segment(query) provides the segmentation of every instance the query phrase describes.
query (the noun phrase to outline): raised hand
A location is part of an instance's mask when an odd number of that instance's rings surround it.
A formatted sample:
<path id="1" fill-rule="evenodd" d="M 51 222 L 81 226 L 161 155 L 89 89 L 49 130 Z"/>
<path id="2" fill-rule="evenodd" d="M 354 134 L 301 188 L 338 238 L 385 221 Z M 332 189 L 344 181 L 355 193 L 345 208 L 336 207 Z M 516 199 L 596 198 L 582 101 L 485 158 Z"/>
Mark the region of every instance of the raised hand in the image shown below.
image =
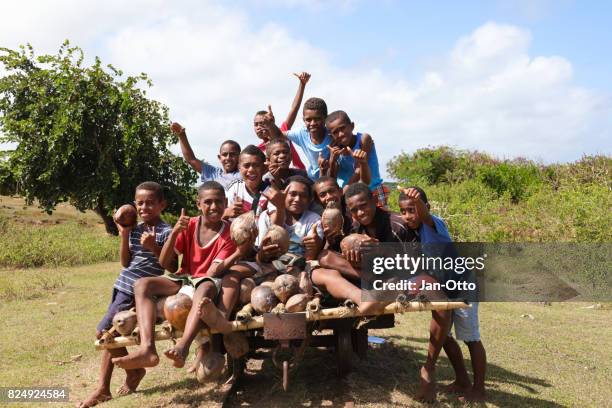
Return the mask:
<path id="1" fill-rule="evenodd" d="M 173 122 L 170 127 L 172 132 L 176 135 L 179 136 L 184 134 L 185 132 L 185 128 L 181 126 L 178 122 Z"/>
<path id="2" fill-rule="evenodd" d="M 330 164 L 328 159 L 325 159 L 321 153 L 319 153 L 318 160 L 318 165 L 321 174 L 329 169 Z"/>
<path id="3" fill-rule="evenodd" d="M 275 123 L 275 119 L 274 115 L 272 111 L 271 105 L 268 105 L 268 110 L 266 114 L 264 115 L 263 116 L 264 122 L 264 126 L 269 127 L 273 124 Z"/>
<path id="4" fill-rule="evenodd" d="M 297 77 L 300 81 L 301 84 L 305 86 L 309 80 L 311 76 L 312 75 L 306 72 L 301 72 L 299 73 L 293 73 L 293 75 Z"/>
<path id="5" fill-rule="evenodd" d="M 177 233 L 187 229 L 189 224 L 190 218 L 190 217 L 186 215 L 185 210 L 183 207 L 181 210 L 181 214 L 175 225 L 174 229 L 173 227 L 173 232 Z"/>
<path id="6" fill-rule="evenodd" d="M 322 241 L 317 232 L 317 228 L 320 223 L 320 221 L 314 224 L 313 224 L 309 232 L 303 239 L 303 243 L 305 247 L 305 255 L 307 260 L 311 260 L 315 259 L 322 245 Z"/>
<path id="7" fill-rule="evenodd" d="M 367 164 L 368 157 L 367 153 L 363 150 L 359 149 L 353 151 L 350 147 L 347 147 L 348 153 L 351 154 L 354 160 L 356 165 L 358 166 L 361 164 Z"/>
<path id="8" fill-rule="evenodd" d="M 261 193 L 268 201 L 278 208 L 285 208 L 285 202 L 287 187 L 284 191 L 280 191 L 275 185 L 271 185 L 269 189 Z"/>
<path id="9" fill-rule="evenodd" d="M 120 237 L 121 236 L 128 236 L 134 227 L 135 226 L 124 226 L 116 222 L 115 223 Z"/>
<path id="10" fill-rule="evenodd" d="M 154 226 L 149 230 L 144 232 L 141 236 L 140 243 L 143 248 L 151 252 L 153 252 L 157 245 L 156 242 L 156 235 L 155 226 Z"/>
<path id="11" fill-rule="evenodd" d="M 235 194 L 234 195 L 234 199 L 232 204 L 225 211 L 225 215 L 229 218 L 233 218 L 237 217 L 243 213 L 244 212 L 243 205 L 243 199 Z"/>

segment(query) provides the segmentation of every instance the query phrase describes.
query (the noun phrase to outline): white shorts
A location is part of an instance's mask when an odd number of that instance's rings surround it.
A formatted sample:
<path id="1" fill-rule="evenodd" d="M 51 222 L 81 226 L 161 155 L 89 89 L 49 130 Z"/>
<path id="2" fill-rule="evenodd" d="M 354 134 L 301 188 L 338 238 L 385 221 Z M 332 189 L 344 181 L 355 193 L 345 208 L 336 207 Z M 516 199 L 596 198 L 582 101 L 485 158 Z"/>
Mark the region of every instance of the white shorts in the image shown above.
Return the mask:
<path id="1" fill-rule="evenodd" d="M 473 342 L 480 341 L 478 310 L 478 302 L 473 302 L 470 308 L 454 309 L 452 316 L 451 329 L 449 329 L 449 336 L 451 334 L 453 324 L 455 328 L 455 335 L 456 339 L 466 342 Z"/>

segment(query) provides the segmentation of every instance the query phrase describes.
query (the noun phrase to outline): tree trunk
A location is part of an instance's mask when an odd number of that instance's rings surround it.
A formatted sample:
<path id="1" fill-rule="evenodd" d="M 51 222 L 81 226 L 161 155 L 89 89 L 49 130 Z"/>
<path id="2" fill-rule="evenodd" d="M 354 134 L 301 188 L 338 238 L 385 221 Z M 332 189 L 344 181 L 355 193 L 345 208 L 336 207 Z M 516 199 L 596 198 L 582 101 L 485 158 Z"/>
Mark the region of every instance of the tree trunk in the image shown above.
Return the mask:
<path id="1" fill-rule="evenodd" d="M 94 210 L 102 219 L 104 223 L 105 227 L 107 233 L 113 235 L 118 235 L 118 230 L 111 215 L 109 216 L 107 211 L 105 208 L 104 201 L 102 196 L 98 196 L 96 208 Z"/>

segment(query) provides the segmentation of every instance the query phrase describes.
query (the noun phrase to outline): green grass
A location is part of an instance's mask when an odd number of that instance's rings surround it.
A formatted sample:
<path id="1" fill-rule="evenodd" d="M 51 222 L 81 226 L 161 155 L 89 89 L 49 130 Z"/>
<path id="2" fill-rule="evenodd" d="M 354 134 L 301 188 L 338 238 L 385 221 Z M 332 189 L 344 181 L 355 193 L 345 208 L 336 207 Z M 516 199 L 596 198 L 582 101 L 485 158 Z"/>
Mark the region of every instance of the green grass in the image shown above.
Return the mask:
<path id="1" fill-rule="evenodd" d="M 66 205 L 61 205 L 55 213 L 50 216 L 42 212 L 35 206 L 25 206 L 23 199 L 0 196 L 0 267 L 6 267 L 71 266 L 116 260 L 118 256 L 118 238 L 110 236 L 106 233 L 100 219 L 91 212 L 81 213 Z"/>
<path id="2" fill-rule="evenodd" d="M 609 386 L 612 370 L 609 353 L 612 348 L 612 310 L 608 308 L 585 308 L 585 303 L 556 303 L 550 306 L 528 303 L 482 303 L 480 310 L 482 335 L 489 359 L 487 384 L 490 400 L 485 407 L 557 407 L 562 406 L 601 407 L 609 403 Z M 4 317 L 0 353 L 3 357 L 3 368 L 0 372 L 0 383 L 4 386 L 65 386 L 70 388 L 71 402 L 60 406 L 73 406 L 93 389 L 97 378 L 100 353 L 93 348 L 95 326 L 107 308 L 113 282 L 119 271 L 118 262 L 68 268 L 9 270 L 0 270 L 0 291 L 12 285 L 39 292 L 39 296 L 0 303 L 0 313 Z M 371 348 L 368 359 L 361 361 L 355 358 L 353 372 L 344 380 L 336 379 L 334 355 L 328 350 L 309 349 L 298 370 L 291 375 L 290 392 L 286 393 L 279 387 L 278 373 L 265 353 L 250 361 L 243 385 L 230 401 L 230 406 L 246 404 L 253 406 L 298 406 L 343 405 L 348 399 L 363 407 L 404 406 L 422 406 L 413 400 L 418 383 L 418 368 L 425 358 L 429 313 L 414 313 L 399 316 L 396 328 L 371 332 L 386 339 L 389 343 Z M 175 369 L 163 357 L 161 364 L 149 372 L 137 394 L 118 398 L 102 406 L 109 407 L 160 406 L 217 406 L 220 401 L 212 385 L 202 386 L 182 370 Z M 454 378 L 448 360 L 442 356 L 438 368 L 438 378 L 441 384 L 449 383 Z M 440 394 L 438 406 L 458 406 L 452 396 Z M 41 288 L 38 279 L 41 275 L 61 284 Z M 124 375 L 119 370 L 113 380 L 113 391 L 120 385 Z M 160 342 L 157 347 L 163 351 L 170 343 Z M 520 315 L 533 315 L 533 320 Z"/>

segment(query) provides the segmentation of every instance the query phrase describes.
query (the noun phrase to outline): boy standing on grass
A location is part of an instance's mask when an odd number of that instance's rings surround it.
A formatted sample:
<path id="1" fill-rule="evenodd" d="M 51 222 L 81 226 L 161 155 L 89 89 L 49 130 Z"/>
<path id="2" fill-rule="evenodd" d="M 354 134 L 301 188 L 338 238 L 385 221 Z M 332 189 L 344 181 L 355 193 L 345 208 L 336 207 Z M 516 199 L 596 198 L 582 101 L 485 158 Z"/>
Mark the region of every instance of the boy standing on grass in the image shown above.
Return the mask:
<path id="1" fill-rule="evenodd" d="M 184 210 L 163 247 L 160 256 L 160 264 L 171 271 L 176 267 L 177 255 L 182 254 L 183 260 L 179 274 L 141 279 L 135 284 L 136 309 L 140 333 L 140 345 L 138 350 L 123 357 L 112 359 L 113 363 L 125 369 L 156 366 L 159 362 L 154 339 L 155 306 L 154 299 L 159 296 L 168 296 L 176 294 L 184 283 L 195 288 L 192 307 L 187 319 L 184 333 L 175 346 L 165 352 L 166 356 L 174 361 L 174 367 L 183 367 L 191 343 L 204 324 L 200 319 L 198 306 L 202 299 L 207 298 L 214 302 L 221 291 L 223 273 L 251 250 L 253 243 L 248 242 L 237 247 L 230 237 L 230 223 L 222 219 L 226 204 L 225 190 L 218 182 L 207 181 L 198 189 L 198 207 L 201 212 L 200 216 L 191 218 L 185 215 Z M 224 310 L 225 304 L 239 295 L 235 284 L 232 288 L 223 287 L 222 311 L 229 312 L 233 305 Z"/>
<path id="2" fill-rule="evenodd" d="M 221 167 L 214 166 L 202 160 L 196 158 L 187 138 L 185 130 L 178 122 L 171 123 L 171 129 L 174 134 L 178 136 L 181 149 L 183 156 L 186 161 L 200 176 L 200 180 L 202 183 L 210 180 L 219 182 L 226 190 L 231 181 L 241 178 L 238 169 L 238 159 L 241 149 L 239 144 L 232 140 L 226 140 L 221 144 L 219 153 L 217 157 L 221 164 Z"/>
<path id="3" fill-rule="evenodd" d="M 355 125 L 350 119 L 346 112 L 339 110 L 329 114 L 324 122 L 332 138 L 334 146 L 331 147 L 330 168 L 330 173 L 336 176 L 341 189 L 354 182 L 361 181 L 368 185 L 377 200 L 377 205 L 387 210 L 390 191 L 383 183 L 380 173 L 376 149 L 372 137 L 365 133 L 353 133 Z M 367 156 L 367 161 L 365 167 L 363 163 L 362 156 Z"/>
<path id="4" fill-rule="evenodd" d="M 117 312 L 128 310 L 135 305 L 133 284 L 141 278 L 150 276 L 163 275 L 164 271 L 158 260 L 162 248 L 170 233 L 171 229 L 169 225 L 160 220 L 160 215 L 166 205 L 162 187 L 156 182 L 144 182 L 137 186 L 135 193 L 135 205 L 142 222 L 134 227 L 125 227 L 116 223 L 121 238 L 120 251 L 120 259 L 123 269 L 114 285 L 112 300 L 105 315 L 98 325 L 96 336 L 99 340 L 103 333 L 112 327 L 112 319 Z M 111 399 L 110 384 L 114 366 L 112 362 L 112 358 L 119 358 L 128 355 L 126 348 L 103 350 L 98 387 L 86 400 L 79 403 L 77 407 L 90 407 Z M 126 381 L 116 392 L 120 395 L 125 395 L 135 391 L 147 371 L 143 368 L 126 369 Z"/>
<path id="5" fill-rule="evenodd" d="M 295 96 L 291 107 L 286 119 L 280 126 L 280 130 L 285 132 L 291 129 L 294 123 L 301 104 L 304 93 L 305 87 L 311 76 L 309 73 L 305 72 L 298 73 L 293 73 L 300 81 L 297 92 Z M 268 143 L 270 140 L 270 133 L 265 122 L 267 112 L 262 110 L 256 113 L 254 119 L 254 128 L 256 135 L 263 141 L 257 147 L 265 153 Z M 290 143 L 291 163 L 294 168 L 305 169 L 305 167 L 301 160 L 299 155 L 292 144 Z"/>
<path id="6" fill-rule="evenodd" d="M 466 343 L 469 349 L 474 377 L 473 385 L 470 381 L 464 362 L 461 350 L 456 340 L 452 337 L 450 330 L 443 347 L 455 371 L 456 379 L 447 389 L 451 392 L 461 394 L 460 399 L 465 402 L 470 401 L 485 401 L 486 352 L 480 338 L 478 312 L 478 302 L 471 302 L 471 308 L 453 309 L 451 324 L 455 326 L 455 336 Z M 401 189 L 399 200 L 400 211 L 407 226 L 418 233 L 422 243 L 431 243 L 452 242 L 449 232 L 443 220 L 430 213 L 430 206 L 425 192 L 418 187 L 411 187 L 406 189 Z"/>

